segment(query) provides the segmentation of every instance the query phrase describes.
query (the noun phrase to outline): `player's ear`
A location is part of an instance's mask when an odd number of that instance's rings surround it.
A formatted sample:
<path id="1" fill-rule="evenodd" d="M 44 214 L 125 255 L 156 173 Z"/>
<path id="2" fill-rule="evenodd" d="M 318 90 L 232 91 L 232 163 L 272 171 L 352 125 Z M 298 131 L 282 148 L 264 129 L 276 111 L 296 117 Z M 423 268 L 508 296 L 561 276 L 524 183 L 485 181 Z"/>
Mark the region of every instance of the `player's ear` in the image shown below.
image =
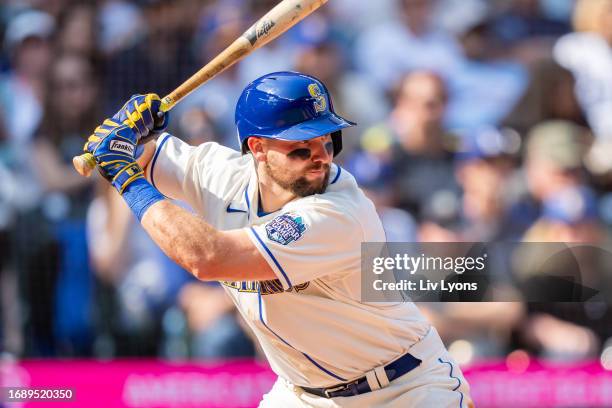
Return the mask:
<path id="1" fill-rule="evenodd" d="M 267 160 L 264 143 L 264 139 L 259 137 L 249 137 L 247 141 L 248 148 L 252 153 L 258 162 L 264 162 Z"/>

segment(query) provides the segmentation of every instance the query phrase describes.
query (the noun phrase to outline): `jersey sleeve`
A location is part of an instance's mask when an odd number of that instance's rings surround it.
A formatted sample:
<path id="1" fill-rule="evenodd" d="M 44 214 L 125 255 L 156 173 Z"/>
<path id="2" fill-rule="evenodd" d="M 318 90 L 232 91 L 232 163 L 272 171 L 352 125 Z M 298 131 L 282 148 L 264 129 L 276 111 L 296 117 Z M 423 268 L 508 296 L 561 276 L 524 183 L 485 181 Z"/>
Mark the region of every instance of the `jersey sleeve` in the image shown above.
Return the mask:
<path id="1" fill-rule="evenodd" d="M 146 177 L 159 191 L 167 197 L 189 204 L 193 209 L 203 211 L 207 201 L 207 194 L 211 196 L 211 181 L 219 177 L 214 175 L 219 173 L 227 161 L 236 156 L 237 152 L 214 142 L 209 142 L 196 146 L 192 146 L 177 138 L 165 132 L 156 142 L 156 149 L 152 159 L 146 170 Z"/>
<path id="2" fill-rule="evenodd" d="M 303 210 L 298 209 L 282 213 L 266 223 L 248 228 L 248 233 L 252 241 L 267 261 L 286 290 L 296 285 L 327 275 L 342 275 L 360 267 L 360 250 L 364 235 L 360 224 L 355 218 L 332 207 L 314 207 Z"/>

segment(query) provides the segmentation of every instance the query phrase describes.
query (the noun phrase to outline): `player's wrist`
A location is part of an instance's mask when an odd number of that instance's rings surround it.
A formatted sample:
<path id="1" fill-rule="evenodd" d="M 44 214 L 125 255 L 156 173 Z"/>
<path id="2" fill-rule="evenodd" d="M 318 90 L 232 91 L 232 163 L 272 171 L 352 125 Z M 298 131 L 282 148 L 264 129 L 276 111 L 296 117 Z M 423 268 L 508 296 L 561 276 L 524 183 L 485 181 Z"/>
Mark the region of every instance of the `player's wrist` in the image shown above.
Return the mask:
<path id="1" fill-rule="evenodd" d="M 144 173 L 142 169 L 137 162 L 133 161 L 130 163 L 125 163 L 127 164 L 120 163 L 117 168 L 116 173 L 110 180 L 111 183 L 119 193 L 119 194 L 123 194 L 125 190 L 128 186 L 134 182 L 139 179 L 144 179 Z"/>
<path id="2" fill-rule="evenodd" d="M 146 170 L 146 166 L 147 167 L 151 161 L 155 153 L 156 149 L 156 142 L 152 140 L 152 141 L 143 144 L 137 145 L 135 153 L 135 159 L 137 163 L 141 166 L 141 168 Z"/>
<path id="3" fill-rule="evenodd" d="M 122 196 L 134 214 L 135 214 L 140 222 L 147 210 L 154 204 L 165 199 L 165 196 L 162 194 L 144 178 L 138 178 L 126 186 L 123 191 Z"/>

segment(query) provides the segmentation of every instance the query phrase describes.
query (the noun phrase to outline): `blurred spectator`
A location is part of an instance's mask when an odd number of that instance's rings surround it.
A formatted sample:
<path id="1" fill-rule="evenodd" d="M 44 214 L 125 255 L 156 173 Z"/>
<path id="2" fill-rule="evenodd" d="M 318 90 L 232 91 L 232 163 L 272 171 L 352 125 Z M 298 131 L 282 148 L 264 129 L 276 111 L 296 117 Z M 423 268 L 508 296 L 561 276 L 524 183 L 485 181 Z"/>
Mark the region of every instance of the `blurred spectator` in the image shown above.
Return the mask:
<path id="1" fill-rule="evenodd" d="M 530 285 L 535 289 L 534 293 L 543 296 L 553 288 L 545 281 L 538 281 L 539 277 L 550 275 L 564 278 L 573 283 L 602 291 L 601 301 L 594 299 L 584 303 L 533 302 L 528 304 L 529 317 L 522 326 L 522 341 L 531 349 L 548 358 L 568 360 L 579 360 L 595 356 L 603 342 L 612 335 L 612 308 L 602 300 L 609 298 L 612 281 L 607 273 L 612 265 L 612 257 L 607 251 L 599 248 L 609 248 L 611 241 L 609 235 L 599 222 L 595 195 L 586 186 L 573 186 L 559 190 L 549 195 L 544 201 L 542 215 L 526 233 L 524 239 L 528 242 L 561 242 L 561 245 L 526 244 L 513 255 L 517 277 L 523 285 Z M 585 292 L 573 286 L 568 293 L 575 296 Z M 567 247 L 573 243 L 582 243 L 588 245 Z"/>
<path id="2" fill-rule="evenodd" d="M 502 122 L 506 125 L 512 127 L 522 134 L 526 133 L 529 129 L 541 122 L 551 120 L 561 120 L 573 122 L 579 125 L 587 125 L 583 112 L 574 93 L 575 80 L 573 74 L 549 58 L 532 64 L 529 70 L 530 81 L 525 92 L 514 108 Z"/>
<path id="3" fill-rule="evenodd" d="M 81 218 L 85 215 L 86 200 L 89 196 L 88 189 L 91 181 L 75 173 L 71 160 L 74 154 L 82 148 L 83 140 L 97 125 L 101 117 L 99 102 L 98 76 L 92 62 L 81 54 L 59 54 L 49 68 L 50 75 L 44 111 L 45 115 L 33 143 L 33 165 L 44 191 L 65 193 L 70 196 L 70 206 L 65 213 L 73 213 L 75 218 Z"/>
<path id="4" fill-rule="evenodd" d="M 485 20 L 495 6 L 492 2 L 485 0 L 436 0 L 435 4 L 436 6 L 433 16 L 436 25 L 442 27 L 450 33 L 456 36 L 466 32 L 469 28 L 474 26 Z"/>
<path id="5" fill-rule="evenodd" d="M 486 248 L 490 257 L 487 270 L 496 283 L 496 291 L 514 291 L 509 268 L 509 261 L 503 241 L 510 242 L 522 233 L 514 224 L 509 209 L 517 195 L 513 186 L 515 175 L 515 157 L 520 147 L 520 137 L 506 129 L 501 131 L 493 128 L 484 128 L 464 139 L 460 150 L 457 154 L 456 177 L 463 191 L 461 210 L 456 224 L 446 228 L 432 223 L 426 223 L 421 226 L 420 237 L 422 241 L 465 242 L 483 242 L 496 244 Z M 452 355 L 462 364 L 468 364 L 480 358 L 500 355 L 510 347 L 512 332 L 524 316 L 524 306 L 517 302 L 460 303 L 444 302 L 440 303 L 420 303 L 419 308 L 439 330 Z"/>
<path id="6" fill-rule="evenodd" d="M 50 40 L 55 27 L 54 18 L 43 12 L 26 9 L 21 5 L 14 14 L 6 8 L 8 20 L 3 44 L 10 63 L 9 69 L 0 79 L 0 123 L 2 127 L 0 141 L 0 230 L 5 239 L 2 257 L 3 292 L 8 291 L 6 301 L 13 301 L 11 307 L 3 306 L 3 314 L 6 319 L 6 346 L 15 352 L 25 351 L 33 355 L 49 355 L 54 353 L 52 326 L 53 310 L 49 307 L 52 295 L 45 285 L 55 280 L 55 246 L 46 228 L 40 224 L 38 210 L 40 189 L 28 161 L 30 154 L 29 144 L 43 116 L 43 101 L 46 89 L 46 72 L 51 56 Z M 19 311 L 19 304 L 14 297 L 17 293 L 25 296 L 24 304 L 28 319 L 15 320 L 15 313 Z M 32 284 L 28 279 L 36 275 L 37 284 Z M 26 334 L 21 331 L 24 325 L 28 322 Z"/>
<path id="7" fill-rule="evenodd" d="M 215 129 L 216 136 L 213 140 L 238 149 L 238 143 L 235 136 L 235 125 L 234 118 L 236 102 L 242 91 L 244 85 L 239 77 L 238 67 L 235 65 L 228 68 L 213 80 L 196 90 L 173 110 L 173 115 L 179 119 L 173 122 L 187 125 L 187 118 L 194 117 L 202 124 L 204 118 L 211 128 Z M 195 53 L 198 57 L 197 64 L 204 65 L 210 61 L 242 34 L 245 28 L 246 10 L 235 7 L 235 3 L 223 3 L 209 7 L 203 15 L 194 40 Z"/>
<path id="8" fill-rule="evenodd" d="M 457 213 L 459 188 L 455 179 L 452 160 L 457 147 L 457 137 L 444 131 L 442 123 L 447 101 L 447 93 L 445 85 L 440 77 L 430 72 L 415 72 L 405 77 L 402 82 L 394 108 L 385 122 L 367 130 L 362 137 L 362 144 L 366 151 L 379 154 L 387 160 L 393 170 L 395 185 L 399 206 L 409 211 L 419 219 L 425 219 L 441 223 L 453 221 Z"/>
<path id="9" fill-rule="evenodd" d="M 193 145 L 198 145 L 202 143 L 214 141 L 215 142 L 225 142 L 218 127 L 210 118 L 210 116 L 206 110 L 199 109 L 196 105 L 179 111 L 179 116 L 174 120 L 178 123 L 174 127 L 182 139 Z M 230 145 L 237 142 L 233 141 Z"/>
<path id="10" fill-rule="evenodd" d="M 555 38 L 570 31 L 569 21 L 558 20 L 559 14 L 553 17 L 546 15 L 546 10 L 554 13 L 555 9 L 549 6 L 544 8 L 541 0 L 510 0 L 505 8 L 494 15 L 491 21 L 494 36 L 500 41 L 500 46 L 507 52 L 512 54 L 522 62 L 529 63 L 548 56 Z"/>
<path id="11" fill-rule="evenodd" d="M 330 92 L 334 95 L 338 95 L 334 100 L 336 109 L 341 96 L 337 92 L 342 76 L 345 72 L 346 66 L 342 58 L 342 54 L 338 46 L 328 38 L 319 38 L 314 43 L 302 46 L 296 58 L 295 69 L 299 72 L 303 72 L 309 75 L 313 75 L 325 83 L 330 83 Z"/>
<path id="12" fill-rule="evenodd" d="M 217 283 L 188 283 L 180 292 L 179 303 L 185 313 L 191 334 L 190 355 L 196 358 L 209 359 L 248 357 L 255 357 L 255 345 L 249 336 L 251 332 L 240 316 L 234 309 L 231 301 L 223 289 Z"/>
<path id="13" fill-rule="evenodd" d="M 397 9 L 396 0 L 379 0 L 375 2 L 356 2 L 352 0 L 338 0 L 329 3 L 325 6 L 330 10 L 330 17 L 341 29 L 350 39 L 354 39 L 359 33 L 368 28 L 377 25 L 382 21 L 387 21 L 395 17 Z"/>
<path id="14" fill-rule="evenodd" d="M 575 93 L 579 102 L 585 112 L 590 126 L 598 138 L 612 138 L 612 83 L 612 0 L 578 0 L 574 15 L 574 27 L 576 32 L 564 36 L 558 40 L 554 50 L 554 57 L 559 64 L 572 72 L 576 79 Z"/>
<path id="15" fill-rule="evenodd" d="M 584 184 L 587 180 L 583 165 L 585 156 L 591 142 L 588 130 L 570 122 L 558 121 L 548 121 L 535 126 L 528 134 L 525 169 L 530 193 L 537 200 L 542 202 L 553 194 L 566 188 Z"/>
<path id="16" fill-rule="evenodd" d="M 596 197 L 591 190 L 583 186 L 572 186 L 555 191 L 544 200 L 543 204 L 542 215 L 526 233 L 524 239 L 533 242 L 566 242 L 571 243 L 575 242 L 594 243 L 602 242 L 605 236 L 604 231 L 597 223 L 598 217 L 596 202 Z"/>
<path id="17" fill-rule="evenodd" d="M 507 41 L 521 41 L 541 37 L 553 37 L 561 35 L 568 31 L 575 0 L 499 0 L 495 1 L 481 0 L 443 0 L 442 5 L 451 9 L 446 11 L 440 10 L 438 14 L 450 14 L 449 18 L 455 13 L 459 13 L 458 20 L 465 20 L 469 21 L 469 17 L 485 13 L 491 15 L 491 20 L 497 26 L 495 35 Z M 464 10 L 459 9 L 464 2 L 469 6 Z"/>
<path id="18" fill-rule="evenodd" d="M 134 4 L 130 2 L 121 0 L 104 0 L 99 8 L 97 23 L 99 26 L 99 46 L 102 52 L 106 55 L 113 55 L 132 47 L 141 40 L 145 30 L 145 25 L 144 18 L 140 9 Z"/>
<path id="19" fill-rule="evenodd" d="M 50 66 L 43 121 L 32 143 L 31 166 L 35 171 L 44 194 L 41 201 L 42 218 L 39 223 L 48 223 L 58 247 L 58 274 L 54 289 L 54 335 L 59 353 L 69 355 L 89 354 L 93 335 L 92 328 L 92 277 L 89 267 L 84 219 L 88 202 L 91 198 L 90 180 L 79 176 L 72 167 L 72 156 L 81 149 L 84 136 L 90 133 L 99 120 L 98 83 L 93 63 L 79 54 L 59 54 Z"/>
<path id="20" fill-rule="evenodd" d="M 52 15 L 56 20 L 64 9 L 71 7 L 74 2 L 70 0 L 16 0 L 17 3 L 26 3 L 28 7 L 30 7 L 41 10 Z"/>
<path id="21" fill-rule="evenodd" d="M 483 358 L 499 356 L 504 354 L 511 345 L 511 332 L 523 321 L 525 314 L 525 307 L 519 302 L 442 302 L 436 303 L 429 302 L 417 304 L 422 312 L 435 327 L 440 327 L 439 332 L 449 351 L 463 366 Z"/>
<path id="22" fill-rule="evenodd" d="M 0 80 L 0 107 L 9 140 L 17 144 L 28 142 L 38 126 L 43 114 L 42 105 L 44 97 L 46 73 L 51 57 L 51 47 L 49 41 L 55 27 L 54 19 L 48 14 L 38 11 L 28 10 L 19 14 L 10 21 L 5 33 L 5 47 L 10 55 L 11 69 L 7 75 Z"/>
<path id="23" fill-rule="evenodd" d="M 91 4 L 81 4 L 77 3 L 68 7 L 64 8 L 58 18 L 58 29 L 56 41 L 56 52 L 80 54 L 93 59 L 99 57 L 97 49 L 97 34 L 98 32 L 96 8 Z"/>
<path id="24" fill-rule="evenodd" d="M 519 198 L 520 190 L 517 186 L 516 178 L 516 166 L 515 159 L 520 148 L 520 136 L 507 129 L 499 130 L 492 128 L 483 128 L 464 141 L 465 145 L 458 155 L 457 171 L 457 179 L 463 191 L 460 223 L 455 230 L 461 241 L 472 242 L 490 242 L 513 241 L 519 238 L 525 230 L 514 220 L 510 211 L 512 204 Z"/>
<path id="25" fill-rule="evenodd" d="M 417 242 L 417 223 L 411 214 L 397 206 L 397 199 L 393 185 L 392 168 L 377 156 L 366 152 L 354 152 L 348 159 L 346 163 L 347 170 L 353 175 L 359 185 L 375 205 L 385 231 L 387 242 Z"/>
<path id="26" fill-rule="evenodd" d="M 362 72 L 374 79 L 381 88 L 389 90 L 398 85 L 404 74 L 409 71 L 422 69 L 434 71 L 446 78 L 453 72 L 462 61 L 463 57 L 459 46 L 454 38 L 447 33 L 436 28 L 432 23 L 432 16 L 435 0 L 400 0 L 396 15 L 398 19 L 375 25 L 360 35 L 356 42 L 354 52 L 354 58 L 357 68 Z"/>
<path id="27" fill-rule="evenodd" d="M 533 127 L 528 133 L 524 151 L 525 161 L 522 169 L 525 186 L 521 198 L 515 201 L 510 210 L 510 215 L 517 231 L 526 230 L 541 215 L 541 204 L 551 195 L 566 188 L 573 187 L 586 184 L 588 175 L 584 169 L 584 159 L 591 142 L 589 130 L 568 121 L 553 120 L 543 122 Z"/>
<path id="28" fill-rule="evenodd" d="M 541 214 L 525 234 L 523 240 L 530 242 L 588 243 L 610 247 L 610 238 L 600 222 L 597 211 L 596 197 L 587 186 L 588 178 L 582 166 L 591 139 L 587 130 L 569 122 L 553 121 L 540 124 L 531 131 L 527 142 L 526 167 L 528 186 L 533 198 L 541 202 Z M 612 311 L 606 304 L 592 302 L 588 303 L 528 303 L 529 317 L 522 326 L 522 339 L 529 348 L 549 358 L 570 359 L 582 359 L 592 356 L 598 351 L 599 343 L 611 336 Z M 539 246 L 526 246 L 514 255 L 517 278 L 523 282 L 532 282 L 540 275 L 549 273 L 558 276 L 575 276 L 579 283 L 592 288 L 611 287 L 602 273 L 610 268 L 610 260 L 605 251 L 589 246 L 557 254 Z M 546 288 L 540 287 L 540 293 L 546 293 Z"/>
<path id="29" fill-rule="evenodd" d="M 484 19 L 469 26 L 460 34 L 459 38 L 465 57 L 448 78 L 449 96 L 449 103 L 445 118 L 445 122 L 448 128 L 465 133 L 473 132 L 484 126 L 498 126 L 503 118 L 511 112 L 527 88 L 529 77 L 528 71 L 520 64 L 500 55 L 498 46 L 491 34 L 492 28 Z"/>
<path id="30" fill-rule="evenodd" d="M 106 65 L 104 81 L 106 85 L 106 113 L 110 114 L 134 93 L 154 92 L 162 96 L 170 92 L 196 71 L 196 66 L 190 47 L 193 27 L 189 24 L 192 20 L 184 18 L 184 6 L 190 2 L 183 0 L 178 1 L 160 0 L 142 0 L 143 8 L 147 29 L 146 33 L 134 46 L 109 56 Z"/>

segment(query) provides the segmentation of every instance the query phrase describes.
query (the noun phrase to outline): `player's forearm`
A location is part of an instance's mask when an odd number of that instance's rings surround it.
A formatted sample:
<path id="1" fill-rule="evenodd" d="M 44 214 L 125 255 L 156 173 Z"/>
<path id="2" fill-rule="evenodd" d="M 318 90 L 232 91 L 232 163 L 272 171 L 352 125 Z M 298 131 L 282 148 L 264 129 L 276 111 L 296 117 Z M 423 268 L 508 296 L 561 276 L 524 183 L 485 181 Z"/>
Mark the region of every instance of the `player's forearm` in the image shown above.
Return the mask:
<path id="1" fill-rule="evenodd" d="M 220 268 L 219 261 L 227 257 L 224 253 L 222 234 L 202 219 L 168 200 L 164 200 L 156 203 L 149 208 L 142 218 L 142 226 L 165 254 L 200 280 L 213 280 L 217 278 L 214 271 Z"/>

